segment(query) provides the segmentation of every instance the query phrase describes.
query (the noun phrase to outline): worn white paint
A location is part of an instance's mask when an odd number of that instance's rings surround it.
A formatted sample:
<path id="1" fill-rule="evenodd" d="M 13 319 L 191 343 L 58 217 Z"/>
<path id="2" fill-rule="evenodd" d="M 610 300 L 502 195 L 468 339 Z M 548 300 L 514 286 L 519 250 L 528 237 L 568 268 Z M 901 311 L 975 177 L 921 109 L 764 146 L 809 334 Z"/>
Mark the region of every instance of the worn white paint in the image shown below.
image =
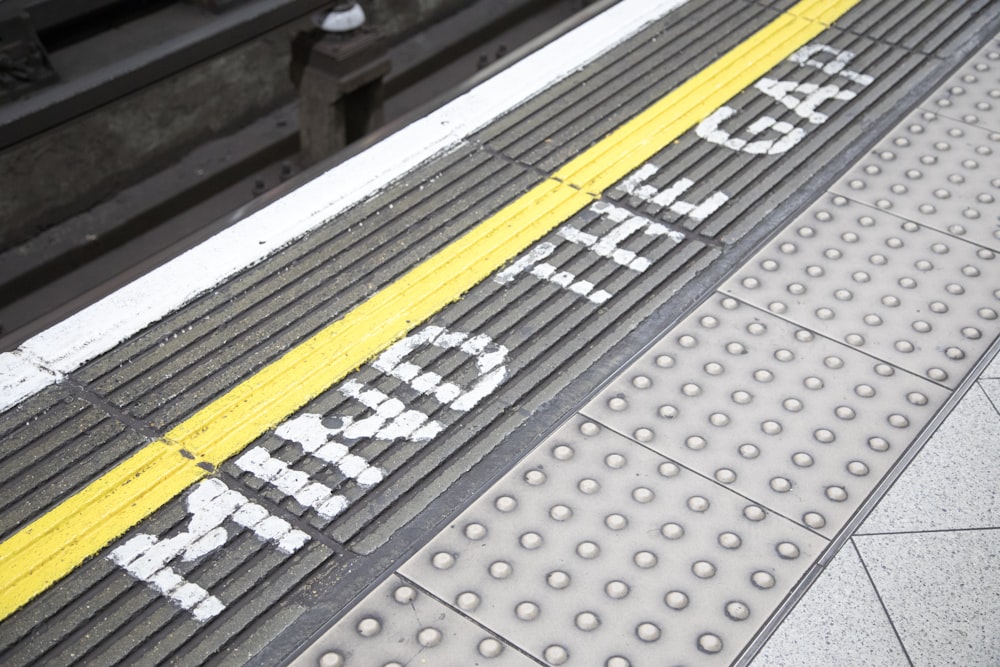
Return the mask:
<path id="1" fill-rule="evenodd" d="M 307 473 L 292 468 L 286 463 L 274 457 L 263 447 L 253 447 L 237 458 L 234 464 L 239 468 L 274 486 L 277 490 L 292 498 L 305 507 L 311 507 L 324 518 L 331 519 L 343 512 L 349 505 L 347 498 L 342 495 L 334 494 L 332 490 L 324 484 L 313 481 Z"/>
<path id="2" fill-rule="evenodd" d="M 507 371 L 504 365 L 508 352 L 505 346 L 494 343 L 490 337 L 482 334 L 470 337 L 467 333 L 450 331 L 440 326 L 429 326 L 391 345 L 373 364 L 376 369 L 404 381 L 419 393 L 433 395 L 440 403 L 458 411 L 468 411 L 486 396 L 493 392 L 507 377 Z M 426 372 L 404 359 L 420 348 L 429 344 L 444 350 L 456 349 L 475 358 L 479 377 L 471 387 L 464 389 L 452 383 L 442 382 L 443 378 L 435 372 Z"/>
<path id="3" fill-rule="evenodd" d="M 335 439 L 340 435 L 352 439 L 351 430 L 359 422 L 355 422 L 349 417 L 340 418 L 339 423 L 329 427 L 324 424 L 322 415 L 306 413 L 285 422 L 274 431 L 277 436 L 300 445 L 305 453 L 312 455 L 329 464 L 335 465 L 344 476 L 355 480 L 364 487 L 373 486 L 384 479 L 384 471 L 376 467 L 370 466 L 364 458 L 350 453 L 348 447 Z M 371 434 L 363 437 L 370 437 L 377 434 L 377 425 Z M 365 427 L 364 432 L 369 432 Z"/>
<path id="4" fill-rule="evenodd" d="M 722 127 L 725 122 L 739 114 L 731 106 L 721 106 L 695 127 L 698 136 L 712 143 L 745 153 L 775 155 L 785 153 L 799 143 L 808 134 L 808 127 L 800 127 L 785 121 L 780 121 L 769 115 L 761 115 L 748 124 L 745 131 L 750 138 L 736 137 Z M 831 100 L 848 101 L 856 97 L 857 92 L 834 84 L 820 85 L 796 80 L 779 80 L 763 77 L 754 84 L 755 89 L 769 96 L 814 126 L 826 123 L 829 114 L 818 111 L 818 107 Z M 845 68 L 856 55 L 852 52 L 820 44 L 809 44 L 797 51 L 787 59 L 803 68 L 819 69 L 830 75 L 837 75 L 862 88 L 871 84 L 874 77 Z M 775 138 L 754 138 L 767 132 L 774 133 Z"/>
<path id="5" fill-rule="evenodd" d="M 813 43 L 799 49 L 788 59 L 794 63 L 819 69 L 828 75 L 838 75 L 864 87 L 870 85 L 874 80 L 873 76 L 846 69 L 847 65 L 854 59 L 855 53 L 848 50 L 838 49 L 825 44 Z"/>
<path id="6" fill-rule="evenodd" d="M 687 0 L 624 0 L 449 103 L 212 238 L 23 344 L 21 349 L 37 357 L 41 368 L 51 372 L 45 378 L 49 384 L 115 346 L 246 268 L 253 265 L 352 206 L 368 198 L 426 160 L 460 146 L 464 138 L 629 38 L 642 28 L 684 4 Z M 0 409 L 14 404 L 44 387 L 41 372 L 33 372 L 29 382 L 18 382 L 18 375 L 0 381 Z"/>
<path id="7" fill-rule="evenodd" d="M 856 97 L 856 92 L 842 89 L 838 86 L 830 84 L 822 86 L 814 83 L 802 83 L 794 81 L 776 80 L 765 77 L 755 83 L 755 87 L 807 120 L 813 124 L 822 124 L 828 120 L 828 115 L 816 110 L 820 105 L 829 100 L 835 100 L 848 101 Z"/>
<path id="8" fill-rule="evenodd" d="M 664 190 L 659 190 L 645 181 L 659 173 L 660 167 L 651 163 L 646 163 L 624 181 L 618 188 L 625 193 L 661 207 L 667 208 L 678 215 L 688 217 L 699 222 L 703 222 L 725 204 L 729 196 L 720 191 L 715 191 L 698 204 L 694 204 L 678 199 L 695 184 L 693 180 L 683 177 L 678 179 Z"/>
<path id="9" fill-rule="evenodd" d="M 170 563 L 179 557 L 182 562 L 190 562 L 206 556 L 225 546 L 230 536 L 224 522 L 230 521 L 249 529 L 259 538 L 272 543 L 283 553 L 291 554 L 302 548 L 310 538 L 305 532 L 292 528 L 288 522 L 272 515 L 260 505 L 249 502 L 245 496 L 228 488 L 220 479 L 212 478 L 199 482 L 188 495 L 186 501 L 189 518 L 187 529 L 169 538 L 142 533 L 133 536 L 111 552 L 108 558 L 132 575 L 192 614 L 195 619 L 204 623 L 225 609 L 225 605 L 201 586 L 188 581 L 171 567 Z"/>
<path id="10" fill-rule="evenodd" d="M 555 249 L 555 245 L 549 242 L 539 242 L 533 246 L 512 264 L 494 276 L 494 281 L 504 285 L 512 283 L 519 275 L 531 269 L 552 254 Z"/>
<path id="11" fill-rule="evenodd" d="M 387 375 L 399 378 L 418 391 L 429 394 L 458 412 L 467 411 L 496 389 L 506 377 L 507 348 L 494 342 L 491 337 L 454 331 L 438 326 L 428 326 L 405 338 L 384 351 L 371 365 Z M 386 472 L 369 464 L 363 457 L 350 453 L 348 446 L 339 441 L 372 438 L 389 441 L 402 440 L 425 443 L 440 434 L 444 425 L 420 411 L 407 408 L 404 402 L 381 391 L 367 386 L 352 375 L 337 388 L 340 393 L 357 401 L 373 413 L 361 419 L 349 416 L 324 417 L 314 413 L 300 414 L 275 428 L 275 436 L 298 444 L 304 453 L 336 466 L 343 475 L 354 480 L 364 489 L 382 482 Z M 235 465 L 328 519 L 335 518 L 350 506 L 347 498 L 276 457 L 261 446 L 249 448 L 235 460 Z M 405 359 L 428 345 L 474 357 L 479 377 L 468 390 L 443 381 L 439 374 L 426 371 Z"/>
<path id="12" fill-rule="evenodd" d="M 60 379 L 61 375 L 48 370 L 40 365 L 29 360 L 23 352 L 18 351 L 11 353 L 0 353 L 0 412 L 16 405 L 21 401 L 37 393 Z"/>
<path id="13" fill-rule="evenodd" d="M 650 236 L 667 236 L 673 246 L 685 239 L 683 234 L 605 201 L 596 201 L 588 209 L 616 225 L 600 237 L 565 223 L 556 229 L 556 235 L 574 244 L 582 246 L 599 257 L 609 260 L 638 274 L 646 271 L 652 265 L 651 260 L 619 246 L 638 232 Z M 605 289 L 597 289 L 594 283 L 542 260 L 551 256 L 555 249 L 554 243 L 546 241 L 534 245 L 512 264 L 494 277 L 495 282 L 506 285 L 512 283 L 519 275 L 529 274 L 539 279 L 553 283 L 598 305 L 605 303 L 615 295 Z M 628 178 L 622 188 L 634 194 L 641 193 L 651 199 L 658 195 L 656 188 L 644 184 L 644 180 L 656 174 L 659 169 L 653 165 L 647 163 Z"/>

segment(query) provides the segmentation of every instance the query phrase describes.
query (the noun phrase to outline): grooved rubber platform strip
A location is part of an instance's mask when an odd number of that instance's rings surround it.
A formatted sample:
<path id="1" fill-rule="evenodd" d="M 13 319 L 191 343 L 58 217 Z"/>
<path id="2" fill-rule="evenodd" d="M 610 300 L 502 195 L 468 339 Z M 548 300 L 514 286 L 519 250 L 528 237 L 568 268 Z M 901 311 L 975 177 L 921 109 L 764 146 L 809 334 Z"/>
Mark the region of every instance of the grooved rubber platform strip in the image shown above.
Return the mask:
<path id="1" fill-rule="evenodd" d="M 2 624 L 1 659 L 10 664 L 73 660 L 94 663 L 244 661 L 253 655 L 284 657 L 346 605 L 426 531 L 518 456 L 554 420 L 632 353 L 642 336 L 672 321 L 733 261 L 730 249 L 768 213 L 797 205 L 794 193 L 836 156 L 835 139 L 869 137 L 871 128 L 856 129 L 861 112 L 884 115 L 904 94 L 892 87 L 913 85 L 937 65 L 929 58 L 830 29 L 821 35 L 818 63 L 780 63 L 772 74 L 807 84 L 790 94 L 804 96 L 831 84 L 842 88 L 874 76 L 855 98 L 823 100 L 829 119 L 760 175 L 733 146 L 710 145 L 691 130 L 651 160 L 662 180 L 638 178 L 646 165 L 618 180 L 582 162 L 546 184 L 562 192 L 595 183 L 656 197 L 684 177 L 694 181 L 666 205 L 606 196 L 584 206 L 498 272 L 413 331 L 412 335 L 316 398 L 274 432 L 266 433 Z M 547 146 L 543 138 L 516 156 L 498 146 L 465 144 L 412 172 L 405 179 L 74 373 L 68 396 L 82 392 L 144 432 L 163 433 L 402 275 L 413 261 L 437 251 L 546 177 L 561 164 L 547 149 L 577 146 L 567 159 L 699 69 L 698 57 L 660 82 L 660 73 L 674 63 L 662 44 L 672 22 L 672 15 L 644 34 L 594 62 L 556 91 L 567 100 L 541 135 L 572 121 L 574 129 Z M 698 497 L 727 510 L 729 530 L 690 529 L 678 552 L 691 561 L 686 581 L 706 592 L 648 598 L 646 609 L 662 612 L 686 602 L 689 613 L 714 604 L 714 629 L 686 628 L 683 650 L 698 658 L 736 656 L 826 545 L 799 505 L 769 508 L 762 524 L 738 511 L 744 500 L 692 464 L 675 479 L 662 476 L 673 468 L 645 467 L 649 487 L 693 489 L 680 506 Z M 543 644 L 529 634 L 513 639 L 489 630 L 492 617 L 474 615 L 443 594 L 429 597 L 420 580 L 439 576 L 412 564 L 413 607 L 449 617 L 446 624 L 400 617 L 385 633 L 424 655 L 443 655 L 456 639 L 471 658 L 558 663 L 564 651 L 577 656 L 621 619 L 583 608 L 563 617 L 560 639 Z M 730 139 L 771 113 L 772 143 L 814 111 L 756 88 L 735 97 Z M 707 2 L 683 10 L 721 28 L 726 21 L 742 23 L 714 48 L 724 51 L 776 14 L 742 1 L 729 10 Z M 639 653 L 674 640 L 669 627 L 636 618 L 631 636 Z M 666 459 L 607 430 L 599 437 L 646 464 Z M 670 562 L 653 547 L 629 555 L 624 564 L 641 574 Z M 740 578 L 730 572 L 734 553 L 751 553 L 760 568 Z M 847 490 L 852 504 L 885 469 L 868 461 L 869 478 Z M 603 76 L 609 97 L 579 96 L 591 76 Z M 613 63 L 620 58 L 644 72 L 638 85 L 618 90 L 629 72 Z M 944 390 L 912 377 L 925 393 L 929 411 Z M 845 48 L 855 55 L 844 67 L 823 59 Z M 52 403 L 36 408 L 40 419 L 65 419 Z M 628 515 L 651 521 L 658 511 L 631 497 L 641 508 Z M 551 98 L 523 107 L 535 116 L 550 112 Z M 594 593 L 595 603 L 623 590 L 617 585 Z M 966 22 L 969 14 L 962 8 L 940 20 Z M 386 598 L 366 600 L 366 611 L 391 602 Z M 616 532 L 617 517 L 593 529 Z M 518 109 L 496 127 L 509 130 Z M 356 627 L 333 632 L 354 638 Z M 826 510 L 831 523 L 844 515 Z"/>
<path id="2" fill-rule="evenodd" d="M 906 86 L 925 58 L 848 32 L 829 30 L 811 42 L 829 47 L 802 61 L 785 61 L 768 73 L 767 80 L 781 82 L 764 95 L 762 83 L 737 95 L 718 111 L 648 161 L 654 172 L 623 188 L 613 188 L 604 195 L 640 213 L 731 245 L 754 228 L 752 224 L 807 185 L 815 174 L 797 167 L 802 161 L 832 162 L 866 130 L 856 121 L 860 114 L 881 115 L 896 106 L 900 88 Z M 604 85 L 595 88 L 566 83 L 555 94 L 539 96 L 472 139 L 515 160 L 547 170 L 599 139 L 614 119 L 643 108 L 659 89 L 670 90 L 687 72 L 715 56 L 711 48 L 699 50 L 697 38 L 703 24 L 721 20 L 739 34 L 767 18 L 746 5 L 720 2 L 685 8 L 686 18 L 700 26 L 694 31 L 684 29 L 687 24 L 647 30 L 648 42 L 633 51 L 619 47 L 619 59 L 593 77 Z M 725 199 L 707 219 L 689 214 L 692 207 L 724 195 Z M 795 104 L 811 96 L 823 110 L 815 114 Z M 828 61 L 833 50 L 849 52 L 849 59 Z M 770 128 L 795 127 L 785 135 Z M 664 198 L 662 194 L 679 190 L 677 196 Z M 766 130 L 758 127 L 765 118 L 770 124 Z"/>
<path id="3" fill-rule="evenodd" d="M 719 44 L 736 44 L 773 20 L 778 14 L 740 1 L 710 0 L 706 2 L 685 4 L 629 42 L 620 46 L 594 64 L 585 82 L 570 78 L 509 113 L 470 139 L 518 161 L 548 172 L 556 170 L 583 150 L 672 90 L 717 58 L 720 52 Z"/>
<path id="4" fill-rule="evenodd" d="M 961 41 L 955 39 L 955 35 L 975 23 L 983 9 L 988 7 L 990 0 L 975 0 L 971 2 L 953 3 L 948 0 L 904 0 L 900 2 L 865 3 L 853 8 L 832 23 L 834 27 L 865 36 L 878 41 L 901 48 L 939 57 L 946 57 L 961 47 Z M 795 0 L 753 0 L 764 6 L 784 11 L 795 5 Z"/>
<path id="5" fill-rule="evenodd" d="M 131 430 L 127 426 L 63 387 L 48 388 L 0 416 L 0 538 L 5 538 L 31 518 L 40 514 L 72 494 L 92 478 L 146 444 L 147 439 Z"/>
<path id="6" fill-rule="evenodd" d="M 833 162 L 865 129 L 857 122 L 861 113 L 880 113 L 895 104 L 900 85 L 911 77 L 924 59 L 863 38 L 830 30 L 811 43 L 850 53 L 850 59 L 830 68 L 823 50 L 805 62 L 785 61 L 768 74 L 769 87 L 761 83 L 741 93 L 673 145 L 653 157 L 649 162 L 659 169 L 635 188 L 614 188 L 608 195 L 640 212 L 731 244 L 753 229 L 753 223 L 809 185 L 816 173 L 796 166 L 808 160 L 820 165 Z M 725 194 L 729 200 L 705 221 L 679 214 L 676 201 L 659 200 L 643 191 L 645 185 L 661 193 L 673 190 L 681 176 L 691 183 L 680 198 L 683 202 L 697 203 L 709 201 L 716 191 Z M 788 109 L 811 94 L 823 97 L 818 115 L 810 114 L 809 107 Z M 763 121 L 792 128 L 789 134 L 756 128 Z M 764 86 L 772 94 L 762 94 Z"/>
<path id="7" fill-rule="evenodd" d="M 73 375 L 119 407 L 156 428 L 169 428 L 236 382 L 252 373 L 402 274 L 417 258 L 429 255 L 510 200 L 541 181 L 542 177 L 468 147 L 463 147 L 416 170 L 407 179 L 243 275 L 154 326 L 136 338 L 82 368 Z"/>

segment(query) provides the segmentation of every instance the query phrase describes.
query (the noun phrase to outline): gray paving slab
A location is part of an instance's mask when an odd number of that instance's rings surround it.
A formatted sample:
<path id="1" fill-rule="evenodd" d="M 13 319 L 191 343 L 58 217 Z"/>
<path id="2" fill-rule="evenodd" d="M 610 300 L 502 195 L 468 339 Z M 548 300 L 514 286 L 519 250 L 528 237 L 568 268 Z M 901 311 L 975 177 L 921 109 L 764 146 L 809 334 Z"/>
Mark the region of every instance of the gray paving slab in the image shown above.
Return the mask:
<path id="1" fill-rule="evenodd" d="M 1000 411 L 1000 378 L 986 379 L 984 372 L 984 378 L 979 381 L 979 385 L 990 399 L 994 408 Z"/>
<path id="2" fill-rule="evenodd" d="M 983 372 L 981 377 L 984 379 L 1000 379 L 1000 354 L 994 356 L 993 360 L 989 364 Z"/>
<path id="3" fill-rule="evenodd" d="M 841 667 L 845 665 L 867 665 L 873 667 L 909 667 L 910 663 L 852 543 L 848 542 L 831 562 L 750 664 L 754 667 Z"/>
<path id="4" fill-rule="evenodd" d="M 857 548 L 909 656 L 915 665 L 995 665 L 1000 652 L 1000 631 L 995 621 L 1000 611 L 1000 529 L 859 536 L 854 538 Z"/>
<path id="5" fill-rule="evenodd" d="M 978 384 L 973 385 L 859 529 L 856 534 L 886 533 L 995 527 L 1000 525 L 1000 492 L 994 483 L 1000 473 L 1000 414 L 986 396 L 982 388 Z"/>
<path id="6" fill-rule="evenodd" d="M 1000 250 L 1000 177 L 1000 132 L 988 131 L 946 118 L 932 111 L 918 110 L 911 115 L 875 147 L 872 153 L 853 168 L 831 188 L 832 192 L 965 239 L 994 250 Z"/>
<path id="7" fill-rule="evenodd" d="M 724 284 L 721 290 L 789 320 L 954 389 L 1000 333 L 1000 259 L 993 251 L 833 194 L 817 202 Z"/>
<path id="8" fill-rule="evenodd" d="M 581 410 L 587 416 L 832 539 L 839 532 L 949 395 L 940 387 L 728 297 L 716 295 L 684 320 Z"/>
<path id="9" fill-rule="evenodd" d="M 589 664 L 655 665 L 669 655 L 670 664 L 729 664 L 827 543 L 820 537 L 588 420 L 574 417 L 551 436 L 401 568 L 399 572 L 546 664 Z"/>
<path id="10" fill-rule="evenodd" d="M 926 102 L 924 106 L 948 117 L 992 131 L 1000 131 L 1000 116 L 997 112 L 1000 107 L 1000 40 L 994 38 L 957 71 L 947 83 Z"/>

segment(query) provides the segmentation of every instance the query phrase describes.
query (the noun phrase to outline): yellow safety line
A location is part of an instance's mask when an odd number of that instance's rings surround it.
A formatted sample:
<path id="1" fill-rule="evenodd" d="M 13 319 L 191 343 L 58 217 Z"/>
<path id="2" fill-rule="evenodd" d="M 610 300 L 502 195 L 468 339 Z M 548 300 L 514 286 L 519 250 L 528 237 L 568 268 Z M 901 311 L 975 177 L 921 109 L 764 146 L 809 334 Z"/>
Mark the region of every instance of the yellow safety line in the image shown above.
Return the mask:
<path id="1" fill-rule="evenodd" d="M 347 313 L 169 431 L 162 440 L 146 446 L 0 544 L 0 620 L 7 617 L 134 526 L 310 401 L 493 273 L 697 123 L 801 47 L 861 0 L 803 0 L 627 123 L 563 166 L 559 171 Z"/>

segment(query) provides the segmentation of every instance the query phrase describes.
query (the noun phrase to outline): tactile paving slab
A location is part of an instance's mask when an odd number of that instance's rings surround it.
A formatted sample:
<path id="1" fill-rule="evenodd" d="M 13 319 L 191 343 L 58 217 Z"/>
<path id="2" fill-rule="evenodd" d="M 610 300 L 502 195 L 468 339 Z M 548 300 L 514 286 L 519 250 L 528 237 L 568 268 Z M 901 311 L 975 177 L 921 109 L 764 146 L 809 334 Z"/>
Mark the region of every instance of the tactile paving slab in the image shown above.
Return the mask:
<path id="1" fill-rule="evenodd" d="M 293 662 L 292 667 L 399 667 L 406 665 L 513 667 L 530 667 L 538 664 L 458 613 L 394 574 L 381 584 Z"/>
<path id="2" fill-rule="evenodd" d="M 954 389 L 1000 333 L 1000 259 L 993 251 L 833 194 L 808 209 L 722 286 L 723 291 L 802 326 Z"/>
<path id="3" fill-rule="evenodd" d="M 1000 131 L 1000 39 L 994 38 L 954 75 L 930 100 L 926 105 L 945 116 L 994 131 Z"/>
<path id="4" fill-rule="evenodd" d="M 678 325 L 581 410 L 587 416 L 828 537 L 834 538 L 947 397 L 949 392 L 932 383 L 756 309 L 731 297 L 715 296 Z"/>
<path id="5" fill-rule="evenodd" d="M 584 418 L 576 417 L 561 427 L 399 570 L 403 575 L 548 665 L 729 665 L 823 549 L 827 541 L 748 500 Z"/>
<path id="6" fill-rule="evenodd" d="M 831 188 L 833 192 L 993 249 L 1000 250 L 1000 132 L 991 132 L 943 117 L 931 111 L 919 111 L 912 114 L 879 143 L 866 159 L 862 160 Z"/>

